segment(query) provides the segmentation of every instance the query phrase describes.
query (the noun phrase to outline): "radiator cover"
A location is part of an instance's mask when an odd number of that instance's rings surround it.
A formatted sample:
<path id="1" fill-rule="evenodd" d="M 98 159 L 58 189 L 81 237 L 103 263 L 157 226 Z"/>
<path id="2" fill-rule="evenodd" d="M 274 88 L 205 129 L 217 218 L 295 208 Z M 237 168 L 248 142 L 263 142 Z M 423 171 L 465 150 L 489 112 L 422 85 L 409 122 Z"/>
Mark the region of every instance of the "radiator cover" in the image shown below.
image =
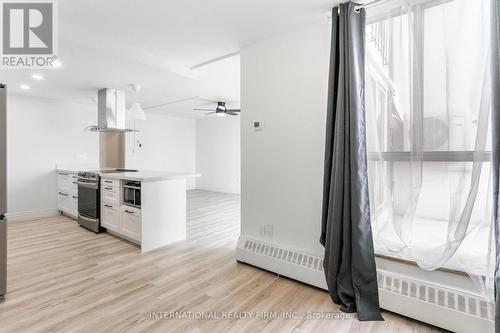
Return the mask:
<path id="1" fill-rule="evenodd" d="M 457 332 L 494 332 L 494 304 L 479 296 L 444 286 L 420 280 L 394 272 L 378 269 L 377 273 L 381 308 L 394 312 L 449 330 Z M 323 269 L 323 257 L 286 246 L 240 236 L 237 247 L 236 257 L 238 261 L 247 263 L 273 272 L 327 290 Z"/>

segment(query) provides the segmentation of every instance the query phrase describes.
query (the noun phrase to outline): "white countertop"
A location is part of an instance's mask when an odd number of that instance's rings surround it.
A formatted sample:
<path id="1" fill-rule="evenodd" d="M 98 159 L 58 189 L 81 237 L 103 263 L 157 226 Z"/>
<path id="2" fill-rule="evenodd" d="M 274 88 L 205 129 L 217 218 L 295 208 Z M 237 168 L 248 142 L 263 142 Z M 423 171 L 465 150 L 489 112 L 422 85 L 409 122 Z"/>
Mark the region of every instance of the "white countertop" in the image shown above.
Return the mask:
<path id="1" fill-rule="evenodd" d="M 142 181 L 146 182 L 168 180 L 181 179 L 194 178 L 202 175 L 198 173 L 158 171 L 140 170 L 137 172 L 127 172 L 107 173 L 101 174 L 101 178 L 122 179 L 127 180 Z M 64 173 L 75 174 L 81 171 L 89 171 L 96 170 L 96 168 L 72 167 L 60 167 L 55 171 Z M 111 170 L 112 168 L 108 168 Z"/>
<path id="2" fill-rule="evenodd" d="M 145 182 L 159 181 L 180 179 L 193 178 L 201 176 L 201 174 L 197 173 L 170 172 L 164 171 L 141 171 L 136 172 L 126 172 L 114 173 L 102 174 L 101 177 L 104 178 L 114 179 L 131 180 Z"/>

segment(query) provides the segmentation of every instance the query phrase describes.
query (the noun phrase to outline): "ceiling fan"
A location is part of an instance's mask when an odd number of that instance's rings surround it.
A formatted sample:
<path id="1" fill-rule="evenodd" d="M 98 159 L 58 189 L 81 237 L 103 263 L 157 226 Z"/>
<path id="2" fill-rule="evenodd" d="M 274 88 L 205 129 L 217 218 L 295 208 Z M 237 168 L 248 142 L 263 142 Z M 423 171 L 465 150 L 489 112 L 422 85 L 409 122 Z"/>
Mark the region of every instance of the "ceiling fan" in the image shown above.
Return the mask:
<path id="1" fill-rule="evenodd" d="M 195 108 L 192 110 L 199 111 L 212 111 L 205 114 L 207 115 L 214 114 L 218 116 L 227 116 L 225 115 L 237 116 L 242 111 L 239 109 L 227 109 L 225 105 L 227 104 L 225 102 L 217 101 L 217 105 L 215 109 L 211 108 Z"/>

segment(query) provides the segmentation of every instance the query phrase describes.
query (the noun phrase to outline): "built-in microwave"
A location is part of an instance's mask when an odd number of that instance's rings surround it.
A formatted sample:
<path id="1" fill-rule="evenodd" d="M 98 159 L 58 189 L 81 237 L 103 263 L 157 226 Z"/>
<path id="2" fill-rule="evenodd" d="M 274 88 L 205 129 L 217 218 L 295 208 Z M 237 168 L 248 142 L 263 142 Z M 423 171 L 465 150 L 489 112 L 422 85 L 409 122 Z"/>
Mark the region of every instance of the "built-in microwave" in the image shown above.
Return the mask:
<path id="1" fill-rule="evenodd" d="M 126 205 L 138 208 L 142 207 L 141 206 L 141 182 L 137 181 L 124 181 L 123 186 L 123 204 Z"/>

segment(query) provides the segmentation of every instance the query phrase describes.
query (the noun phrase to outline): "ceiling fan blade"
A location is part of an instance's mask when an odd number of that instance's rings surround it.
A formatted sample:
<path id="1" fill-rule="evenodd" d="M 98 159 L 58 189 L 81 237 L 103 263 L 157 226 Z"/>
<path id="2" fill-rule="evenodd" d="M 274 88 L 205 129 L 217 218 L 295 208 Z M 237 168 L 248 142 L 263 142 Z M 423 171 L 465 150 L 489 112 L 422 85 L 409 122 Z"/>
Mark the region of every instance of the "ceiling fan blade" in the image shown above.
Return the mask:
<path id="1" fill-rule="evenodd" d="M 206 115 L 214 114 L 217 112 L 214 111 L 212 112 L 211 112 L 206 113 Z"/>
<path id="2" fill-rule="evenodd" d="M 211 108 L 195 108 L 191 110 L 198 111 L 213 111 L 213 109 Z"/>
<path id="3" fill-rule="evenodd" d="M 239 109 L 228 109 L 225 111 L 230 112 L 241 112 L 241 110 Z"/>

